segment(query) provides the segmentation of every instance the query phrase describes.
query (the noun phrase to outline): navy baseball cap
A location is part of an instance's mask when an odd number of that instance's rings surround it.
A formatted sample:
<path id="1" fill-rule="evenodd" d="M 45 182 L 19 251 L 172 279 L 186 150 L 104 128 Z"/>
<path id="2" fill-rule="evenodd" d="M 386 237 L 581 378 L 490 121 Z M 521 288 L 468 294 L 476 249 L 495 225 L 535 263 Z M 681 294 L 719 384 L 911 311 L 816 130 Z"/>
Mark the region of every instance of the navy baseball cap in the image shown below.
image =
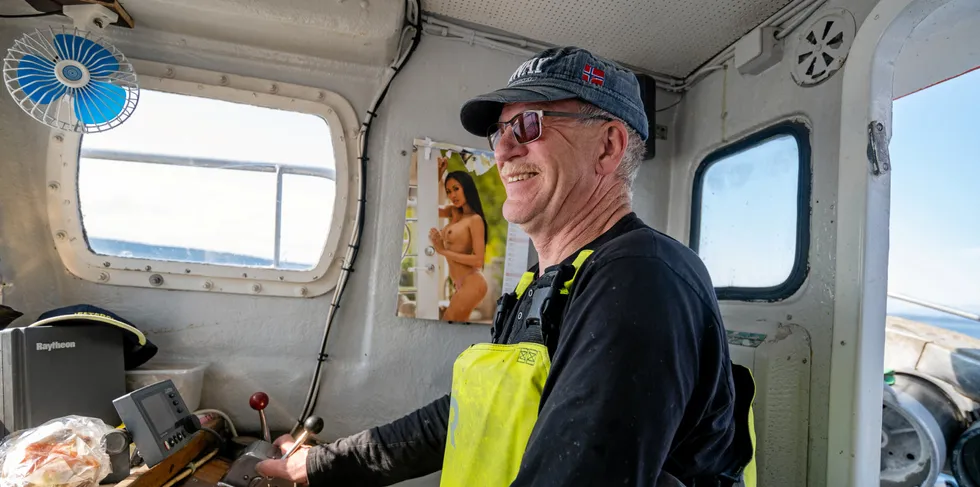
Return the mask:
<path id="1" fill-rule="evenodd" d="M 545 50 L 521 64 L 511 77 L 506 87 L 474 98 L 464 103 L 461 108 L 460 116 L 463 127 L 474 135 L 487 136 L 490 127 L 497 122 L 504 105 L 508 103 L 556 101 L 570 99 L 577 99 L 594 105 L 621 119 L 638 132 L 645 142 L 649 135 L 648 119 L 644 110 L 639 83 L 634 73 L 609 60 L 594 55 L 583 49 L 575 47 L 560 47 Z"/>
<path id="2" fill-rule="evenodd" d="M 41 314 L 31 326 L 38 326 L 47 325 L 51 326 L 81 324 L 101 324 L 118 328 L 122 331 L 124 350 L 124 365 L 125 371 L 135 369 L 149 360 L 157 353 L 158 347 L 147 339 L 143 333 L 131 322 L 112 312 L 102 308 L 86 304 L 78 304 L 50 310 Z"/>

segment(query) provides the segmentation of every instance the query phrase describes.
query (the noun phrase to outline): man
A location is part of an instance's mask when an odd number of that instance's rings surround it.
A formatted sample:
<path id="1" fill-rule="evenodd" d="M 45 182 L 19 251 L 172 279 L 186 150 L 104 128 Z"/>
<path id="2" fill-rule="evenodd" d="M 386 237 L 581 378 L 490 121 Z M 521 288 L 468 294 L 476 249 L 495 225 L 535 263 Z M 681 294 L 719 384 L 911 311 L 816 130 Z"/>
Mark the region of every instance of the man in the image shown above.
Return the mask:
<path id="1" fill-rule="evenodd" d="M 328 444 L 301 450 L 287 461 L 267 461 L 259 465 L 260 474 L 318 486 L 388 485 L 442 470 L 442 486 L 602 486 L 720 485 L 717 475 L 745 465 L 736 450 L 735 391 L 726 337 L 712 284 L 700 259 L 689 248 L 643 224 L 631 210 L 631 185 L 642 158 L 649 129 L 635 75 L 613 63 L 576 48 L 548 49 L 520 66 L 504 89 L 469 100 L 461 109 L 462 125 L 471 133 L 488 136 L 507 194 L 502 215 L 528 233 L 540 259 L 514 292 L 500 299 L 490 344 L 477 344 L 464 351 L 455 363 L 452 393 L 398 420 Z M 276 440 L 284 450 L 293 444 L 286 437 Z"/>

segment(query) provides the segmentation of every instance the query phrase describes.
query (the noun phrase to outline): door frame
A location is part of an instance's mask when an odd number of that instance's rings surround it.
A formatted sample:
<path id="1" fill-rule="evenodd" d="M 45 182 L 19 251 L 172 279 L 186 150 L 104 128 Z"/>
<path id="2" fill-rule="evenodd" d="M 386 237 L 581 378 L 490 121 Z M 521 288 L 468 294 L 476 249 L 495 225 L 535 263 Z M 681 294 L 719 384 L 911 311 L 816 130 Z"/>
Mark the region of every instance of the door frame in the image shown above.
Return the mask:
<path id="1" fill-rule="evenodd" d="M 834 318 L 828 422 L 828 451 L 826 470 L 826 486 L 857 486 L 878 485 L 880 473 L 880 438 L 889 242 L 890 170 L 886 151 L 891 131 L 894 62 L 916 26 L 937 9 L 952 0 L 882 0 L 872 10 L 858 30 L 845 66 L 842 92 L 838 181 Z M 874 174 L 869 156 L 869 130 L 879 130 L 884 144 L 879 144 L 878 173 Z"/>

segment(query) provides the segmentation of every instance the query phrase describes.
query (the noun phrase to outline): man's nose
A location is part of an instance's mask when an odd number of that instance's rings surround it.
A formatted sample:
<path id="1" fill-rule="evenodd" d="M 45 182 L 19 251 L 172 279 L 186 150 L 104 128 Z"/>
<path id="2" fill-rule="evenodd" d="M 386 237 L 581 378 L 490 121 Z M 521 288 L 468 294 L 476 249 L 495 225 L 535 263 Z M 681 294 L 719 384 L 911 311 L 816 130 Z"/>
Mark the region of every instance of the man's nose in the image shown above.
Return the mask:
<path id="1" fill-rule="evenodd" d="M 518 143 L 512 131 L 512 127 L 507 127 L 503 132 L 494 149 L 494 154 L 498 169 L 502 168 L 503 163 L 517 157 L 522 157 L 526 155 L 528 151 L 526 145 Z"/>

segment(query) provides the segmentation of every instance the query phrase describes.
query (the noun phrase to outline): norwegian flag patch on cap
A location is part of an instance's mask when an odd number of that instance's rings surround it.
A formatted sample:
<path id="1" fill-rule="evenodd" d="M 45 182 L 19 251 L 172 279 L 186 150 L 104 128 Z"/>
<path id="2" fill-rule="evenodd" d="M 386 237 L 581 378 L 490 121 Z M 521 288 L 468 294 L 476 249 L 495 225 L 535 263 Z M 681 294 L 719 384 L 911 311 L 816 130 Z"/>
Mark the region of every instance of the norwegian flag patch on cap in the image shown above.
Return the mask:
<path id="1" fill-rule="evenodd" d="M 604 82 L 604 78 L 605 72 L 602 70 L 594 67 L 587 63 L 584 68 L 582 76 L 582 80 L 599 86 L 603 86 Z"/>

